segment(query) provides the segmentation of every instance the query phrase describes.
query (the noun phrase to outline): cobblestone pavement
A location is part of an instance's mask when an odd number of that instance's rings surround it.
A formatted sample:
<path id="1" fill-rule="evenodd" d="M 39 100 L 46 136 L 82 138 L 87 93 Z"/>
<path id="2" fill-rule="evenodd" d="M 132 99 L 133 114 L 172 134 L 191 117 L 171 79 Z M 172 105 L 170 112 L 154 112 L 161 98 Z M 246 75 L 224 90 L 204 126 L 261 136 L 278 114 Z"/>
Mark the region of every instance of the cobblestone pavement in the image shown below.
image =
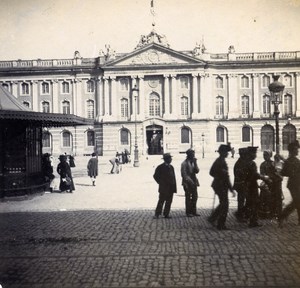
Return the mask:
<path id="1" fill-rule="evenodd" d="M 185 217 L 183 192 L 180 186 L 180 173 L 179 169 L 182 158 L 174 159 L 178 184 L 178 192 L 174 199 L 170 219 L 153 219 L 154 210 L 157 200 L 157 187 L 152 178 L 154 167 L 161 162 L 161 157 L 143 159 L 139 168 L 124 166 L 121 174 L 111 175 L 106 160 L 101 159 L 101 170 L 96 187 L 91 186 L 85 170 L 87 158 L 77 160 L 77 166 L 73 171 L 76 188 L 75 193 L 51 193 L 21 201 L 0 201 L 0 283 L 3 288 L 16 287 L 76 287 L 251 287 L 300 287 L 300 227 L 296 225 L 297 221 L 295 212 L 281 230 L 276 223 L 269 220 L 262 220 L 263 227 L 248 229 L 246 224 L 236 222 L 233 213 L 236 208 L 236 199 L 230 198 L 230 211 L 227 222 L 228 231 L 219 231 L 205 220 L 211 210 L 213 199 L 208 171 L 213 159 L 200 160 L 200 183 L 198 204 L 200 216 L 191 218 Z M 289 201 L 288 191 L 285 190 L 285 204 Z M 229 166 L 233 167 L 234 159 L 228 159 Z"/>

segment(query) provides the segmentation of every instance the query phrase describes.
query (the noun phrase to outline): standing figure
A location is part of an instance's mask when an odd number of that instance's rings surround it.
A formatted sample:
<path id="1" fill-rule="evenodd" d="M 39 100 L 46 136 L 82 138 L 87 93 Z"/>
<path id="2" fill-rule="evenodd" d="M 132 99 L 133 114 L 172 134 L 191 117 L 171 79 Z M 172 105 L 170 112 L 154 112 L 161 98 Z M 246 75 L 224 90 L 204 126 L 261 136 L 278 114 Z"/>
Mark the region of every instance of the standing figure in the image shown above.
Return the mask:
<path id="1" fill-rule="evenodd" d="M 67 156 L 65 155 L 60 155 L 59 158 L 60 162 L 57 167 L 57 172 L 60 176 L 60 183 L 59 188 L 61 192 L 67 191 L 68 193 L 68 190 L 71 194 L 75 188 L 72 176 L 71 169 L 67 161 Z"/>
<path id="2" fill-rule="evenodd" d="M 185 203 L 186 213 L 187 217 L 200 216 L 197 212 L 196 209 L 197 201 L 198 197 L 197 188 L 199 186 L 199 182 L 196 176 L 199 172 L 200 171 L 197 164 L 197 160 L 195 157 L 195 151 L 192 149 L 188 149 L 186 152 L 187 156 L 186 160 L 183 161 L 181 165 L 181 169 L 182 183 L 185 193 Z"/>
<path id="3" fill-rule="evenodd" d="M 228 230 L 225 224 L 229 208 L 228 191 L 229 189 L 232 193 L 233 198 L 236 195 L 231 184 L 228 172 L 228 167 L 225 159 L 228 155 L 228 152 L 231 151 L 231 147 L 228 145 L 221 144 L 218 150 L 220 156 L 215 160 L 210 170 L 210 174 L 214 179 L 212 183 L 212 187 L 215 193 L 219 199 L 219 204 L 215 210 L 212 213 L 209 218 L 208 217 L 209 222 L 213 223 L 217 220 L 217 230 Z"/>
<path id="4" fill-rule="evenodd" d="M 69 155 L 69 164 L 71 168 L 72 168 L 76 167 L 75 163 L 75 159 L 73 155 Z"/>
<path id="5" fill-rule="evenodd" d="M 240 147 L 239 152 L 240 157 L 239 158 L 235 164 L 233 169 L 234 173 L 234 182 L 233 189 L 238 192 L 237 193 L 237 200 L 238 204 L 236 213 L 235 214 L 237 220 L 242 222 L 245 220 L 246 216 L 246 202 L 247 188 L 246 184 L 247 174 L 247 148 L 241 148 Z"/>
<path id="6" fill-rule="evenodd" d="M 299 141 L 292 142 L 288 146 L 289 155 L 286 161 L 284 162 L 283 167 L 281 172 L 282 176 L 288 177 L 287 187 L 290 191 L 291 196 L 293 200 L 283 209 L 281 214 L 279 218 L 279 226 L 282 227 L 283 221 L 287 219 L 290 214 L 296 209 L 298 216 L 298 227 L 300 224 L 300 160 L 297 158 L 299 146 Z"/>
<path id="7" fill-rule="evenodd" d="M 257 180 L 260 179 L 265 181 L 269 180 L 268 176 L 264 176 L 258 173 L 256 163 L 253 161 L 256 159 L 257 155 L 257 148 L 259 147 L 251 147 L 253 146 L 247 148 L 249 160 L 247 164 L 247 186 L 248 192 L 246 200 L 246 205 L 249 212 L 249 225 L 247 225 L 251 228 L 258 227 L 262 226 L 258 223 L 258 214 L 259 198 L 259 194 Z"/>
<path id="8" fill-rule="evenodd" d="M 50 156 L 50 154 L 48 153 L 46 153 L 42 155 L 42 170 L 46 184 L 46 191 L 48 191 L 48 189 L 51 193 L 53 190 L 53 189 L 51 185 L 52 182 L 55 177 L 53 173 L 53 167 L 51 163 Z"/>
<path id="9" fill-rule="evenodd" d="M 98 160 L 96 156 L 96 153 L 92 153 L 92 158 L 89 159 L 87 166 L 88 171 L 88 175 L 91 179 L 92 181 L 92 185 L 95 186 L 95 182 L 96 178 L 98 175 Z"/>
<path id="10" fill-rule="evenodd" d="M 153 177 L 159 186 L 158 190 L 159 194 L 159 198 L 155 212 L 155 218 L 159 218 L 163 211 L 163 216 L 166 218 L 171 218 L 169 215 L 173 198 L 173 194 L 177 192 L 176 179 L 174 168 L 171 164 L 172 160 L 170 153 L 164 153 L 163 156 L 164 163 L 160 164 L 155 170 Z M 164 210 L 162 209 L 164 205 Z"/>

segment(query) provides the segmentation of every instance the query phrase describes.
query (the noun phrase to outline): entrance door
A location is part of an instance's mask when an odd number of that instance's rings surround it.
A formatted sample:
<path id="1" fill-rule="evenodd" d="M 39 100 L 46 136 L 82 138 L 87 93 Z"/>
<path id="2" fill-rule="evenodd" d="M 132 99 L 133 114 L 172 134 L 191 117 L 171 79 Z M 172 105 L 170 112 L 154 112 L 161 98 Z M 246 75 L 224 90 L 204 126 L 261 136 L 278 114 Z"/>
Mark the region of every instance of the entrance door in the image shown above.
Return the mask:
<path id="1" fill-rule="evenodd" d="M 283 129 L 282 134 L 283 150 L 287 150 L 288 149 L 288 145 L 296 140 L 296 130 L 295 126 L 291 124 L 287 124 Z"/>
<path id="2" fill-rule="evenodd" d="M 163 127 L 158 125 L 152 125 L 146 127 L 147 147 L 147 151 L 148 155 L 158 155 L 163 154 Z"/>
<path id="3" fill-rule="evenodd" d="M 262 151 L 269 150 L 274 151 L 274 128 L 270 125 L 266 125 L 262 127 L 261 134 L 261 147 Z"/>

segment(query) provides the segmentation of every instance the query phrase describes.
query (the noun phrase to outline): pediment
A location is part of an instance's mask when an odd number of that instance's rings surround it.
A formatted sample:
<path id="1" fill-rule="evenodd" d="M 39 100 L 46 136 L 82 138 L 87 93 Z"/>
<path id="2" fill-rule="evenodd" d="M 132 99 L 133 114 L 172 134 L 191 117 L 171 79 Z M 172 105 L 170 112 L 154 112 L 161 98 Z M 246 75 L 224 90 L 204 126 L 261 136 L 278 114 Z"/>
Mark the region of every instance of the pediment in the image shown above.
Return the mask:
<path id="1" fill-rule="evenodd" d="M 194 64 L 198 64 L 203 62 L 200 60 L 188 55 L 173 50 L 165 47 L 160 46 L 156 44 L 154 44 L 144 48 L 143 48 L 128 54 L 109 63 L 104 66 L 121 66 L 144 65 L 175 65 Z"/>

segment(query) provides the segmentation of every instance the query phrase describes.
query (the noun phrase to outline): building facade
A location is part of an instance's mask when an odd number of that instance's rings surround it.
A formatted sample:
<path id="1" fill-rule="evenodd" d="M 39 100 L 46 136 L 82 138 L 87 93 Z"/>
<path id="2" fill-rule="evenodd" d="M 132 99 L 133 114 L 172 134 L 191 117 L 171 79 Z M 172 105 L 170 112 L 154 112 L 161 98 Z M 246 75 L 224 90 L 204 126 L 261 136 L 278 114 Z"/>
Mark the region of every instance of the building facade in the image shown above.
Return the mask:
<path id="1" fill-rule="evenodd" d="M 199 153 L 206 154 L 214 152 L 219 145 L 230 142 L 235 149 L 251 145 L 258 146 L 261 150 L 270 149 L 275 150 L 275 121 L 273 116 L 274 108 L 271 102 L 268 86 L 273 80 L 272 75 L 280 75 L 279 81 L 285 85 L 282 104 L 279 105 L 279 130 L 281 150 L 286 150 L 289 143 L 299 138 L 300 120 L 300 52 L 236 53 L 233 46 L 229 46 L 228 53 L 212 54 L 207 52 L 203 44 L 197 44 L 192 51 L 178 51 L 171 49 L 165 37 L 152 30 L 150 34 L 142 36 L 136 48 L 130 53 L 117 53 L 107 45 L 97 58 L 83 58 L 77 50 L 72 59 L 68 59 L 0 61 L 0 83 L 27 106 L 35 111 L 71 114 L 95 120 L 92 126 L 50 128 L 43 131 L 43 151 L 53 154 L 65 153 L 79 155 L 88 155 L 95 151 L 100 155 L 112 155 L 125 149 L 133 152 L 135 141 L 137 142 L 140 154 L 160 154 L 164 152 L 181 153 L 192 147 Z M 135 86 L 138 90 L 138 96 L 134 98 L 132 93 Z"/>

